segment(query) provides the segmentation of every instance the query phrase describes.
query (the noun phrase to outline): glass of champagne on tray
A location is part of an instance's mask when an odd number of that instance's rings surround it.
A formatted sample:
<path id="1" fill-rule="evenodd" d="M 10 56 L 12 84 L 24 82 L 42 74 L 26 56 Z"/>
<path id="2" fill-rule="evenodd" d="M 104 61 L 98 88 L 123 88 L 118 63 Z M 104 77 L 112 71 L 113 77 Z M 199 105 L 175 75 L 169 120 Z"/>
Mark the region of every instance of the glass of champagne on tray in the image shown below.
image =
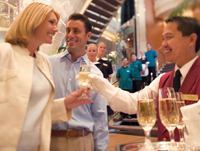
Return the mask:
<path id="1" fill-rule="evenodd" d="M 152 145 L 151 146 L 150 134 L 151 130 L 155 124 L 156 120 L 156 116 L 155 105 L 154 103 L 152 91 L 147 91 L 143 90 L 138 92 L 138 97 L 137 112 L 137 116 L 139 125 L 143 128 L 145 135 L 145 140 L 144 145 L 141 149 L 140 147 L 140 151 L 153 151 L 154 149 Z"/>
<path id="2" fill-rule="evenodd" d="M 179 130 L 180 142 L 185 142 L 184 137 L 184 133 L 185 125 L 183 121 L 183 117 L 181 112 L 180 109 L 181 107 L 185 106 L 185 101 L 183 99 L 183 94 L 180 92 L 176 92 L 177 105 L 179 110 L 179 122 L 177 126 L 178 130 Z"/>
<path id="3" fill-rule="evenodd" d="M 174 131 L 177 126 L 179 122 L 179 111 L 176 102 L 176 96 L 173 88 L 171 87 L 166 87 L 164 88 L 160 88 L 159 91 L 159 114 L 162 124 L 165 126 L 169 133 L 171 145 L 170 146 L 170 150 L 176 150 L 175 147 L 174 135 Z"/>
<path id="4" fill-rule="evenodd" d="M 90 78 L 89 80 L 88 76 L 91 72 L 90 66 L 90 62 L 87 62 L 87 63 L 83 60 L 81 60 L 80 63 L 79 78 L 79 86 L 82 88 L 86 88 L 89 83 L 90 83 Z M 84 93 L 78 98 L 81 99 L 89 99 L 88 95 Z"/>

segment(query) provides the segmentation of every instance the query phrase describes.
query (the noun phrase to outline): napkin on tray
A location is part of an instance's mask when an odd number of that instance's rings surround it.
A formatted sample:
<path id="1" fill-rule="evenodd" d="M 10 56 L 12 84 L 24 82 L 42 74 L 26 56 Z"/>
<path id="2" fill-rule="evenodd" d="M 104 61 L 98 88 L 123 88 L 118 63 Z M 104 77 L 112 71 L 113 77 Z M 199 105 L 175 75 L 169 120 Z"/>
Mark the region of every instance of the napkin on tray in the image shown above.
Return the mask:
<path id="1" fill-rule="evenodd" d="M 181 110 L 183 116 L 183 120 L 186 126 L 187 130 L 189 134 L 190 141 L 196 146 L 200 146 L 200 142 L 199 138 L 200 134 L 200 101 L 197 101 L 199 102 L 193 104 L 182 107 L 181 107 L 180 111 Z"/>

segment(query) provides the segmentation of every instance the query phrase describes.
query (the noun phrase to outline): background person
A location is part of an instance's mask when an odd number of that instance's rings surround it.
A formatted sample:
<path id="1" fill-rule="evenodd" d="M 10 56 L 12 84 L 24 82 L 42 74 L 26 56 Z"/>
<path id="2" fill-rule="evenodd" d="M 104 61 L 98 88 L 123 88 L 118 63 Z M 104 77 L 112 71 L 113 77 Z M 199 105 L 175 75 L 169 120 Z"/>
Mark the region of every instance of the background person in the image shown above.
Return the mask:
<path id="1" fill-rule="evenodd" d="M 132 81 L 133 85 L 132 90 L 133 93 L 138 91 L 141 90 L 142 78 L 141 79 L 142 66 L 141 62 L 137 60 L 137 57 L 135 53 L 132 53 L 131 56 L 132 63 L 131 61 L 130 66 L 132 70 L 134 76 L 134 80 Z M 133 118 L 137 118 L 137 114 L 134 114 L 130 116 Z M 132 123 L 132 125 L 139 125 L 137 121 L 136 123 Z"/>
<path id="2" fill-rule="evenodd" d="M 68 122 L 62 122 L 53 124 L 52 128 L 51 147 L 50 146 L 51 151 L 92 151 L 96 150 L 101 151 L 106 151 L 108 146 L 109 138 L 108 128 L 107 111 L 106 107 L 107 103 L 101 96 L 100 94 L 91 91 L 91 99 L 94 100 L 93 104 L 80 106 L 74 109 L 73 112 L 72 119 Z M 75 90 L 79 89 L 78 82 L 75 78 L 79 73 L 80 67 L 80 61 L 84 61 L 87 65 L 90 61 L 85 53 L 86 45 L 91 36 L 91 24 L 87 17 L 81 14 L 75 14 L 70 15 L 66 27 L 66 34 L 65 36 L 66 40 L 67 50 L 62 53 L 55 55 L 49 57 L 52 67 L 52 72 L 53 80 L 55 84 L 55 98 L 59 98 L 69 94 Z M 99 76 L 104 77 L 100 71 L 94 64 L 90 63 L 91 69 L 91 73 L 101 75 Z"/>
<path id="3" fill-rule="evenodd" d="M 131 69 L 132 68 L 134 74 L 133 87 L 133 91 L 131 92 L 137 92 L 137 91 L 141 90 L 141 86 L 142 80 L 141 75 L 142 69 L 142 65 L 140 61 L 137 61 L 137 57 L 135 53 L 132 53 L 131 57 L 132 61 L 130 64 Z"/>
<path id="4" fill-rule="evenodd" d="M 83 100 L 75 100 L 81 95 L 84 90 L 78 90 L 64 98 L 61 98 L 54 101 L 54 86 L 50 72 L 50 65 L 44 54 L 38 53 L 40 45 L 45 44 L 43 43 L 51 44 L 53 35 L 58 31 L 57 26 L 60 15 L 50 6 L 40 3 L 34 2 L 27 6 L 17 17 L 7 32 L 5 38 L 5 43 L 0 43 L 0 104 L 0 117 L 1 121 L 0 128 L 0 151 L 7 150 L 30 151 L 47 151 L 49 150 L 51 122 L 66 121 L 70 120 L 72 114 L 71 109 L 79 105 L 91 103 L 91 101 L 87 102 Z"/>
<path id="5" fill-rule="evenodd" d="M 151 49 L 151 44 L 148 43 L 147 46 L 147 52 L 146 50 L 145 55 L 149 62 L 148 67 L 149 73 L 149 77 L 148 78 L 149 82 L 148 83 L 150 84 L 152 80 L 151 81 L 152 77 L 151 79 L 151 72 L 153 75 L 153 81 L 156 77 L 156 64 L 157 52 L 155 50 Z"/>
<path id="6" fill-rule="evenodd" d="M 101 42 L 97 45 L 98 52 L 97 54 L 97 58 L 98 64 L 95 65 L 100 69 L 103 74 L 104 78 L 108 79 L 109 82 L 110 80 L 110 75 L 113 73 L 112 66 L 111 62 L 106 58 L 104 57 L 106 52 L 106 47 L 105 43 Z"/>
<path id="7" fill-rule="evenodd" d="M 150 85 L 145 87 L 140 93 L 152 92 L 154 100 L 157 100 L 158 130 L 158 141 L 166 140 L 168 141 L 170 140 L 168 132 L 161 122 L 159 115 L 159 107 L 158 92 L 159 88 L 172 87 L 174 83 L 175 72 L 179 70 L 181 73 L 180 84 L 180 88 L 178 91 L 186 95 L 191 94 L 198 98 L 192 101 L 189 99 L 185 100 L 185 104 L 187 105 L 195 103 L 200 99 L 200 56 L 199 58 L 198 53 L 200 46 L 200 28 L 199 24 L 197 20 L 193 18 L 177 16 L 178 17 L 173 17 L 166 20 L 166 25 L 164 28 L 162 36 L 163 40 L 162 47 L 167 61 L 171 62 L 176 64 L 173 70 L 167 73 L 159 75 Z M 120 111 L 131 114 L 136 113 L 137 109 L 137 92 L 132 94 L 122 90 L 114 87 L 108 82 L 102 78 L 91 74 L 89 76 L 91 80 L 91 90 L 98 92 L 107 100 L 112 109 L 116 111 Z M 175 129 L 175 140 L 179 142 L 179 134 L 177 129 Z"/>
<path id="8" fill-rule="evenodd" d="M 141 50 L 140 55 L 141 57 L 137 60 L 140 61 L 142 64 L 142 70 L 141 74 L 142 80 L 141 88 L 143 89 L 144 87 L 148 85 L 148 80 L 149 82 L 148 78 L 149 74 L 148 66 L 149 62 L 146 57 L 144 52 L 142 51 Z"/>
<path id="9" fill-rule="evenodd" d="M 121 88 L 123 90 L 127 91 L 131 93 L 132 91 L 132 81 L 135 79 L 133 78 L 134 76 L 132 69 L 128 66 L 128 62 L 127 58 L 123 58 L 122 61 L 123 66 L 119 69 L 117 71 L 116 78 L 117 76 L 117 81 L 119 81 L 119 88 Z M 121 115 L 119 119 L 122 120 L 124 118 L 130 118 L 132 117 L 128 114 L 121 112 L 120 111 L 120 115 Z"/>
<path id="10" fill-rule="evenodd" d="M 89 60 L 94 63 L 96 62 L 97 52 L 97 48 L 96 44 L 91 43 L 91 45 L 90 43 L 87 47 L 87 52 L 86 52 Z"/>
<path id="11" fill-rule="evenodd" d="M 110 83 L 111 75 L 113 72 L 112 65 L 110 61 L 106 58 L 104 57 L 107 49 L 106 50 L 106 46 L 104 42 L 100 42 L 97 46 L 98 53 L 97 54 L 97 63 L 94 64 L 100 69 L 100 70 L 103 74 L 104 78 L 108 79 L 108 80 Z M 114 112 L 110 107 L 111 106 L 107 105 L 107 113 L 109 117 L 111 115 L 115 113 Z"/>

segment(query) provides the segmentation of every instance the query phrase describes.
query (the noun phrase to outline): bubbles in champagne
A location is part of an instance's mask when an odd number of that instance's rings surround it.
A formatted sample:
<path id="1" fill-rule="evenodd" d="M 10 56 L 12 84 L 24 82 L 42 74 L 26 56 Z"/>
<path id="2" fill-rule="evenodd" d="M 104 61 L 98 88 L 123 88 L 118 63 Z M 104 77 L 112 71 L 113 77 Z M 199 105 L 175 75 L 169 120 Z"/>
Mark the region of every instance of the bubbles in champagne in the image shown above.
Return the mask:
<path id="1" fill-rule="evenodd" d="M 90 82 L 90 78 L 89 80 L 88 75 L 91 73 L 89 72 L 80 72 L 79 75 L 80 84 L 81 82 L 83 86 L 85 86 Z"/>
<path id="2" fill-rule="evenodd" d="M 153 99 L 142 99 L 144 100 L 139 100 L 138 103 L 138 121 L 141 126 L 145 129 L 151 129 L 154 125 L 156 121 L 156 117 L 155 108 L 154 104 Z"/>
<path id="3" fill-rule="evenodd" d="M 86 85 L 90 82 L 90 78 L 89 80 L 88 76 L 90 73 L 90 66 L 88 65 L 80 65 L 79 80 L 80 83 L 82 84 L 79 84 L 80 87 L 84 86 L 82 87 L 86 86 L 88 86 Z"/>
<path id="4" fill-rule="evenodd" d="M 172 129 L 176 129 L 175 128 L 177 125 L 179 121 L 179 113 L 176 103 L 176 98 L 163 98 L 165 99 L 160 99 L 159 102 L 159 115 L 162 123 L 168 130 Z"/>
<path id="5" fill-rule="evenodd" d="M 181 107 L 185 106 L 185 102 L 183 101 L 177 101 L 176 104 L 177 102 L 177 106 L 179 110 L 179 122 L 177 126 L 177 128 L 181 128 L 180 129 L 184 127 L 185 127 L 185 125 L 182 120 L 183 117 L 180 109 Z"/>

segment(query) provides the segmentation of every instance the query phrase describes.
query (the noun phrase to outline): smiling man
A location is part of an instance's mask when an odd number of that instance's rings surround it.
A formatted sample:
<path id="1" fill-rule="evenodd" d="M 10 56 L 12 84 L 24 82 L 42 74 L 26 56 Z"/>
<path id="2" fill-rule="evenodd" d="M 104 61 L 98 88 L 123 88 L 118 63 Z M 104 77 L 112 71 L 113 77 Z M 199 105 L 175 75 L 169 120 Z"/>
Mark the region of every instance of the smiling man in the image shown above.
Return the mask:
<path id="1" fill-rule="evenodd" d="M 179 91 L 186 95 L 189 94 L 195 94 L 198 99 L 193 101 L 189 99 L 184 101 L 186 105 L 188 105 L 197 102 L 200 97 L 200 59 L 197 54 L 199 50 L 200 44 L 200 27 L 197 20 L 193 18 L 183 17 L 174 17 L 166 20 L 166 25 L 162 35 L 163 41 L 162 45 L 166 60 L 169 62 L 176 63 L 175 67 L 172 71 L 165 74 L 161 76 L 159 84 L 159 88 L 166 87 L 174 87 L 175 91 Z M 159 136 L 159 140 L 165 139 L 169 140 L 169 136 L 167 131 L 163 124 L 161 123 L 158 117 Z M 179 84 L 180 88 L 175 87 L 175 76 L 180 70 L 180 77 Z M 175 140 L 179 139 L 178 131 L 176 128 L 175 133 Z"/>
<path id="2" fill-rule="evenodd" d="M 170 87 L 174 87 L 175 91 L 181 92 L 187 96 L 185 100 L 185 104 L 187 105 L 195 103 L 199 100 L 200 96 L 200 59 L 197 53 L 200 47 L 200 27 L 197 20 L 193 18 L 178 16 L 180 17 L 173 17 L 166 20 L 166 25 L 164 28 L 162 36 L 163 40 L 162 44 L 164 55 L 165 53 L 166 61 L 171 62 L 176 64 L 173 70 L 167 73 L 159 75 L 151 84 L 140 91 L 140 95 L 144 95 L 148 92 L 152 92 L 154 100 L 157 100 L 157 110 L 159 105 L 158 92 L 159 88 Z M 91 89 L 96 92 L 99 92 L 108 102 L 111 108 L 116 111 L 121 111 L 129 114 L 133 114 L 137 112 L 137 101 L 138 93 L 129 93 L 118 88 L 113 87 L 110 83 L 103 79 L 98 76 L 90 74 L 89 76 L 91 80 Z M 159 111 L 157 111 L 158 115 L 158 141 L 166 140 L 170 140 L 168 132 L 161 122 L 159 115 Z M 175 131 L 175 140 L 179 142 L 179 134 L 177 128 Z M 174 75 L 180 75 L 179 80 L 174 80 L 178 77 Z M 178 82 L 180 87 L 174 84 Z"/>
<path id="3" fill-rule="evenodd" d="M 50 151 L 106 151 L 107 149 L 109 139 L 107 113 L 107 102 L 99 94 L 95 92 L 91 92 L 91 99 L 95 101 L 89 105 L 85 105 L 75 108 L 72 113 L 72 118 L 69 122 L 65 122 L 53 124 L 52 128 L 51 147 Z M 69 18 L 66 27 L 66 37 L 67 50 L 62 53 L 48 57 L 51 63 L 52 69 L 52 75 L 55 86 L 55 98 L 60 98 L 61 96 L 65 96 L 74 91 L 79 89 L 78 82 L 75 78 L 79 73 L 80 63 L 83 60 L 88 65 L 90 61 L 85 53 L 86 43 L 90 39 L 91 35 L 91 24 L 87 17 L 81 14 L 73 14 L 69 16 Z M 101 72 L 94 64 L 90 63 L 91 67 L 91 73 L 99 75 L 103 77 Z"/>

